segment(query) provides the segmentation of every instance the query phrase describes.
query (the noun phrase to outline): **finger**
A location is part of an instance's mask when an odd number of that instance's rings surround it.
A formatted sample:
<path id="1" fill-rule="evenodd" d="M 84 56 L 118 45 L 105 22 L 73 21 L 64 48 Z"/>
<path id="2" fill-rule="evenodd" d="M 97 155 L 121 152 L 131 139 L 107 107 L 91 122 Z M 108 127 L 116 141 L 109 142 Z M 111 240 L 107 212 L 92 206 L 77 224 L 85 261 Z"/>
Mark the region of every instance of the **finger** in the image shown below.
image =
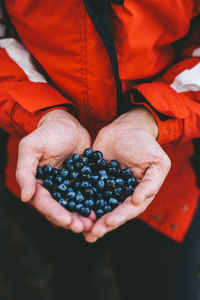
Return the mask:
<path id="1" fill-rule="evenodd" d="M 18 152 L 18 159 L 16 171 L 16 178 L 21 190 L 21 197 L 22 201 L 26 202 L 32 199 L 33 196 L 35 192 L 36 186 L 36 178 L 35 178 L 38 162 L 42 155 L 38 154 L 37 156 L 35 152 L 27 142 L 26 144 L 26 140 L 22 140 L 19 145 Z"/>
<path id="2" fill-rule="evenodd" d="M 68 227 L 72 222 L 72 218 L 71 214 L 52 198 L 51 197 L 48 191 L 38 184 L 34 197 L 31 201 L 31 205 L 42 214 L 48 218 L 58 226 L 65 228 L 69 228 Z"/>
<path id="3" fill-rule="evenodd" d="M 155 197 L 164 181 L 165 178 L 168 172 L 168 171 L 163 170 L 165 169 L 161 167 L 163 166 L 153 165 L 152 166 L 148 168 L 142 179 L 135 189 L 134 193 L 132 197 L 132 200 L 135 205 L 139 205 L 145 201 L 145 199 L 147 199 L 151 197 Z"/>

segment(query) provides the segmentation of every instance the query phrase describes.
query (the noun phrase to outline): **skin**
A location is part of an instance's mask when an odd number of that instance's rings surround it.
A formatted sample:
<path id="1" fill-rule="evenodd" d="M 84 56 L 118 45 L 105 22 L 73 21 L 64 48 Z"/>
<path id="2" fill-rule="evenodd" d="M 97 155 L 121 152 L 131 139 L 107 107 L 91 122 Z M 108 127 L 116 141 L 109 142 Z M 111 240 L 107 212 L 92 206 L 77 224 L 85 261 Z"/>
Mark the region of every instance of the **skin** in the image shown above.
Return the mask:
<path id="1" fill-rule="evenodd" d="M 145 210 L 155 197 L 164 181 L 170 168 L 170 161 L 168 157 L 156 141 L 158 134 L 158 130 L 156 121 L 151 113 L 145 107 L 138 107 L 122 115 L 109 125 L 101 130 L 95 140 L 93 146 L 94 149 L 102 151 L 107 160 L 116 159 L 119 161 L 122 168 L 129 167 L 139 183 L 134 192 L 133 196 L 128 197 L 125 201 L 111 212 L 103 216 L 95 223 L 90 232 L 84 233 L 86 241 L 90 242 L 94 242 L 99 238 L 103 237 L 107 233 L 115 229 L 130 220 L 136 217 Z"/>
<path id="2" fill-rule="evenodd" d="M 21 200 L 30 204 L 50 221 L 56 225 L 73 231 L 77 233 L 85 231 L 89 231 L 94 222 L 91 219 L 82 217 L 77 214 L 69 212 L 65 209 L 53 199 L 48 191 L 42 186 L 41 181 L 35 178 L 37 166 L 44 166 L 45 164 L 49 164 L 56 168 L 60 168 L 65 158 L 72 155 L 74 153 L 82 153 L 84 149 L 91 146 L 91 140 L 88 133 L 73 116 L 63 110 L 55 110 L 45 114 L 40 121 L 36 130 L 22 139 L 19 145 L 18 154 L 18 160 L 16 173 L 16 177 L 21 190 Z"/>
<path id="3" fill-rule="evenodd" d="M 32 205 L 50 221 L 58 226 L 77 232 L 83 232 L 86 241 L 91 243 L 102 237 L 107 233 L 115 229 L 129 220 L 136 217 L 145 210 L 155 197 L 164 181 L 170 168 L 170 161 L 168 157 L 156 141 L 158 134 L 158 130 L 156 121 L 151 113 L 145 107 L 137 107 L 122 115 L 99 132 L 93 144 L 93 149 L 102 151 L 106 160 L 117 159 L 122 167 L 122 168 L 129 167 L 139 183 L 133 195 L 129 197 L 113 211 L 103 216 L 96 222 L 93 214 L 89 218 L 85 218 L 73 213 L 68 212 L 62 207 L 52 198 L 47 190 L 43 188 L 40 181 L 35 179 L 36 169 L 38 165 L 42 166 L 46 164 L 50 164 L 55 167 L 61 167 L 64 159 L 74 153 L 83 153 L 85 148 L 91 147 L 91 141 L 88 133 L 73 116 L 62 110 L 57 110 L 47 113 L 40 121 L 36 130 L 21 140 L 19 147 L 19 151 L 16 177 L 22 192 L 21 197 L 23 202 L 28 202 Z"/>

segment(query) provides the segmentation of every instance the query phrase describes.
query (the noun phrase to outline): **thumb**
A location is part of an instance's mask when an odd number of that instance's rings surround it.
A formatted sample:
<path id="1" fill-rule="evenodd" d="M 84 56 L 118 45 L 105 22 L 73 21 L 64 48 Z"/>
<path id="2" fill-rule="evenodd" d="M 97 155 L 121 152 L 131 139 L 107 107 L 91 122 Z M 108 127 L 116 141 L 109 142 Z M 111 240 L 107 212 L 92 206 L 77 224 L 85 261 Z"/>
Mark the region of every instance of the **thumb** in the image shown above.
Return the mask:
<path id="1" fill-rule="evenodd" d="M 31 200 L 35 192 L 36 188 L 36 176 L 35 178 L 37 166 L 42 154 L 38 154 L 33 150 L 31 145 L 29 141 L 25 138 L 20 142 L 18 150 L 18 159 L 16 173 L 16 178 L 21 190 L 21 198 L 23 202 L 27 202 Z"/>

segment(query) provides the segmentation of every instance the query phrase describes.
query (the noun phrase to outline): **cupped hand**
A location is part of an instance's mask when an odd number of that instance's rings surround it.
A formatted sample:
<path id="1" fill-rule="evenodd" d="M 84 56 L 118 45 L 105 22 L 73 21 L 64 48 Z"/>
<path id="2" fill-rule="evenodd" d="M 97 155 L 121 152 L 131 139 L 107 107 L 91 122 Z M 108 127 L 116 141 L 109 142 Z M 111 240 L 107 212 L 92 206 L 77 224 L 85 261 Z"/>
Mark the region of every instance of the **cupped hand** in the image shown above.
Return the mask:
<path id="1" fill-rule="evenodd" d="M 91 146 L 91 140 L 88 133 L 73 116 L 63 110 L 53 110 L 55 111 L 48 112 L 40 121 L 36 130 L 22 139 L 19 145 L 18 154 L 18 160 L 16 173 L 16 177 L 21 190 L 21 200 L 29 203 L 50 221 L 58 226 L 77 232 L 88 231 L 93 224 L 92 219 L 82 217 L 75 213 L 70 213 L 52 198 L 50 194 L 42 185 L 40 180 L 36 180 L 36 171 L 38 166 L 44 166 L 45 164 L 49 164 L 56 168 L 60 168 L 66 158 L 74 153 L 82 153 L 84 149 Z"/>
<path id="2" fill-rule="evenodd" d="M 152 114 L 146 108 L 138 107 L 122 115 L 112 123 L 101 130 L 98 135 L 93 145 L 93 149 L 102 151 L 106 160 L 115 159 L 119 161 L 122 168 L 129 167 L 139 183 L 135 189 L 134 194 L 126 199 L 126 200 L 111 212 L 106 214 L 97 221 L 89 232 L 84 233 L 85 239 L 89 242 L 94 242 L 99 238 L 105 235 L 106 233 L 115 229 L 126 222 L 136 217 L 145 210 L 152 201 L 159 190 L 170 168 L 170 161 L 168 157 L 156 141 L 158 134 L 158 130 L 156 122 Z"/>

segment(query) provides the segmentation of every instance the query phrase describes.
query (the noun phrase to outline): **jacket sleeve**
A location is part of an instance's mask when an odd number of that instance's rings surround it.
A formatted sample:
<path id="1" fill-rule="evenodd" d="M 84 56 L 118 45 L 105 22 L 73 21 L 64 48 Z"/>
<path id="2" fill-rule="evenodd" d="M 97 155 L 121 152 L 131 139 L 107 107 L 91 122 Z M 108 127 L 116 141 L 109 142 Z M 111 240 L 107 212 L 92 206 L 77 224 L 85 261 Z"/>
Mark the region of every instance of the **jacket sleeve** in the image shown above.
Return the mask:
<path id="1" fill-rule="evenodd" d="M 182 48 L 183 50 L 178 58 L 178 62 L 167 69 L 164 74 L 163 74 L 151 82 L 140 84 L 131 91 L 131 95 L 132 103 L 145 105 L 149 109 L 152 111 L 157 121 L 159 132 L 158 142 L 162 145 L 169 145 L 187 141 L 200 136 L 200 15 L 197 15 L 192 22 L 190 32 L 181 42 Z"/>
<path id="2" fill-rule="evenodd" d="M 54 88 L 48 84 L 44 76 L 38 72 L 33 58 L 26 48 L 16 39 L 12 37 L 7 37 L 8 28 L 9 26 L 7 18 L 3 14 L 3 8 L 1 0 L 0 1 L 0 127 L 11 133 L 15 132 L 17 135 L 22 136 L 29 133 L 35 129 L 40 118 L 48 111 L 59 107 L 59 108 L 68 110 L 68 106 L 73 104 L 69 100 L 65 98 Z"/>

